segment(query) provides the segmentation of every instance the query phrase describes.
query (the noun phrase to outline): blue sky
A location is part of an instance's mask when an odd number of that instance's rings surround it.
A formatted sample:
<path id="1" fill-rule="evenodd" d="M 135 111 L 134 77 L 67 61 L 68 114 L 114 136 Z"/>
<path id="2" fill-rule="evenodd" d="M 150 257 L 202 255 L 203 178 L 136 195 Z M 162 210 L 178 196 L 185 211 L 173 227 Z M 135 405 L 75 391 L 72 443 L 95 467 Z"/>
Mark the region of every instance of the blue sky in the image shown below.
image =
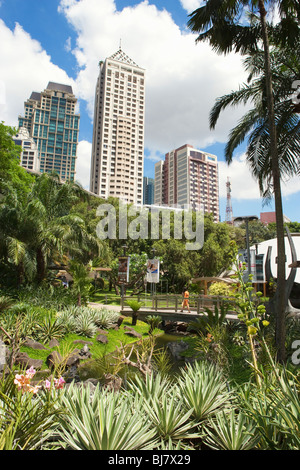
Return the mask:
<path id="1" fill-rule="evenodd" d="M 99 62 L 117 51 L 121 38 L 123 50 L 140 66 L 146 69 L 146 118 L 145 141 L 145 176 L 153 176 L 155 161 L 164 158 L 165 153 L 186 143 L 217 155 L 219 163 L 220 212 L 222 221 L 226 219 L 226 179 L 230 177 L 232 188 L 232 203 L 234 215 L 260 215 L 260 212 L 274 211 L 273 204 L 264 206 L 259 194 L 257 184 L 253 179 L 246 165 L 244 155 L 245 147 L 238 148 L 231 167 L 224 162 L 224 148 L 229 131 L 243 114 L 246 109 L 232 109 L 222 114 L 214 132 L 209 130 L 208 116 L 216 98 L 236 89 L 246 79 L 240 56 L 232 55 L 225 57 L 216 55 L 207 44 L 195 44 L 195 36 L 187 28 L 188 14 L 200 5 L 200 0 L 0 0 L 0 40 L 2 46 L 0 52 L 1 67 L 0 74 L 0 118 L 8 125 L 17 126 L 18 115 L 23 113 L 23 104 L 32 91 L 42 91 L 50 80 L 71 84 L 78 99 L 78 107 L 81 116 L 78 155 L 77 178 L 88 190 L 94 94 Z M 283 186 L 284 213 L 293 221 L 300 221 L 299 202 L 299 178 L 295 178 Z"/>

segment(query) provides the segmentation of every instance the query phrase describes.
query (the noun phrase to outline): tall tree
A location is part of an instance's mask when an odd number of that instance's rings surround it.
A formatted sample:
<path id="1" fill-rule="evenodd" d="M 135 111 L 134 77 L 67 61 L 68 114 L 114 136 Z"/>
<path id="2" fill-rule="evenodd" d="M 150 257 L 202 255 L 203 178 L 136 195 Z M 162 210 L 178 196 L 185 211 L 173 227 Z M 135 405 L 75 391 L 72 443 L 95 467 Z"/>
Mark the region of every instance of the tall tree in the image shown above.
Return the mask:
<path id="1" fill-rule="evenodd" d="M 226 54 L 231 51 L 241 52 L 243 54 L 256 50 L 261 41 L 263 45 L 265 80 L 265 86 L 267 101 L 269 131 L 270 137 L 270 150 L 272 165 L 272 175 L 276 217 L 278 258 L 277 283 L 278 299 L 276 317 L 276 340 L 278 360 L 284 362 L 286 357 L 285 342 L 285 255 L 283 215 L 280 172 L 278 157 L 277 136 L 275 118 L 273 89 L 269 41 L 266 6 L 270 9 L 278 6 L 281 19 L 281 30 L 278 40 L 292 45 L 294 39 L 299 35 L 299 28 L 297 14 L 299 14 L 299 6 L 298 1 L 288 0 L 271 0 L 267 1 L 259 0 L 248 1 L 242 0 L 207 0 L 204 6 L 196 10 L 192 13 L 188 24 L 192 31 L 200 33 L 196 41 L 208 40 L 214 49 L 220 53 Z M 257 14 L 260 20 L 259 24 L 255 21 L 245 22 L 246 17 L 243 13 L 252 18 Z M 286 28 L 286 23 L 293 27 Z"/>
<path id="2" fill-rule="evenodd" d="M 19 282 L 25 279 L 29 280 L 27 267 L 31 266 L 31 272 L 35 271 L 37 283 L 41 283 L 46 277 L 48 264 L 52 261 L 62 261 L 64 256 L 75 258 L 79 260 L 87 253 L 91 256 L 99 257 L 103 246 L 102 241 L 88 231 L 84 220 L 75 213 L 71 212 L 72 205 L 84 194 L 80 187 L 71 182 L 61 184 L 57 178 L 47 174 L 42 174 L 35 179 L 30 191 L 22 198 L 16 189 L 12 186 L 0 203 L 0 254 L 7 259 L 9 263 L 15 265 L 19 273 Z"/>

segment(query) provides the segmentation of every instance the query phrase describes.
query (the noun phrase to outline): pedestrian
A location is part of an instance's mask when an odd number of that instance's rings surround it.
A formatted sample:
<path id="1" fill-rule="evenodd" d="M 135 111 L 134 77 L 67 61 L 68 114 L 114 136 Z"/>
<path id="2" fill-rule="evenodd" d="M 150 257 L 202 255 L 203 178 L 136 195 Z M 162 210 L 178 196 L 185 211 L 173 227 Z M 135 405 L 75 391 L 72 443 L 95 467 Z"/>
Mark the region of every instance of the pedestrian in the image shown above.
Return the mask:
<path id="1" fill-rule="evenodd" d="M 185 287 L 183 291 L 183 297 L 182 308 L 181 312 L 183 312 L 184 308 L 186 307 L 188 308 L 188 312 L 190 313 L 189 300 L 189 293 L 187 287 Z"/>

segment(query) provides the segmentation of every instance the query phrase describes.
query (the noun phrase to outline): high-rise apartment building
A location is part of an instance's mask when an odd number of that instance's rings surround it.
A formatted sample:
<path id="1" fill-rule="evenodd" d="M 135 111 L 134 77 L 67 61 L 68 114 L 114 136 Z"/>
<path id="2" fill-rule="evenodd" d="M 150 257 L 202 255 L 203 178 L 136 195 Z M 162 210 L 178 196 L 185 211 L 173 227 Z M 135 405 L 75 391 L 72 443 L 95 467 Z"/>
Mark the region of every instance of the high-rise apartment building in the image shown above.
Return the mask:
<path id="1" fill-rule="evenodd" d="M 25 127 L 36 143 L 39 152 L 40 160 L 40 172 L 54 172 L 58 173 L 62 181 L 69 180 L 73 181 L 75 177 L 80 115 L 75 113 L 75 109 L 77 100 L 72 90 L 72 86 L 49 82 L 46 89 L 40 93 L 36 92 L 32 92 L 31 96 L 24 104 L 24 116 L 19 116 L 19 127 Z"/>
<path id="2" fill-rule="evenodd" d="M 155 178 L 154 201 L 154 205 L 162 205 L 182 207 L 187 206 L 195 210 L 200 210 L 206 213 L 212 213 L 214 217 L 214 221 L 219 222 L 219 196 L 218 173 L 218 165 L 216 156 L 196 149 L 187 144 L 166 154 L 165 161 L 160 161 L 155 164 Z"/>
<path id="3" fill-rule="evenodd" d="M 142 204 L 143 200 L 144 135 L 145 107 L 145 71 L 124 53 L 120 48 L 117 52 L 99 64 L 100 71 L 96 86 L 94 110 L 94 120 L 90 183 L 90 191 L 106 199 L 110 196 L 121 198 L 131 203 Z"/>

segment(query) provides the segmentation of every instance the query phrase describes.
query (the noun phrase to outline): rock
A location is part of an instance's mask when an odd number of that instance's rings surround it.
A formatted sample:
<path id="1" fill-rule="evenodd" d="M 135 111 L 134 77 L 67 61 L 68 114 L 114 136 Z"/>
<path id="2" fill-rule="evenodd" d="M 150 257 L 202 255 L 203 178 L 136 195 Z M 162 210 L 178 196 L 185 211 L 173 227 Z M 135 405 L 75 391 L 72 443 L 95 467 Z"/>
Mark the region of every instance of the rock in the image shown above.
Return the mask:
<path id="1" fill-rule="evenodd" d="M 117 324 L 119 327 L 123 322 L 123 321 L 126 317 L 122 315 L 120 315 L 118 319 Z"/>
<path id="2" fill-rule="evenodd" d="M 59 343 L 57 339 L 55 338 L 53 338 L 49 343 L 49 348 L 58 347 L 59 345 Z"/>
<path id="3" fill-rule="evenodd" d="M 111 374 L 104 374 L 105 381 L 104 388 L 108 389 L 110 391 L 115 391 L 115 392 L 120 390 L 122 385 L 122 378 L 118 376 L 115 376 Z"/>
<path id="4" fill-rule="evenodd" d="M 86 343 L 81 350 L 79 352 L 80 359 L 87 359 L 91 357 L 91 353 Z"/>
<path id="5" fill-rule="evenodd" d="M 177 331 L 180 332 L 186 332 L 187 330 L 187 325 L 188 327 L 187 323 L 179 322 L 177 325 Z"/>
<path id="6" fill-rule="evenodd" d="M 25 368 L 29 368 L 32 367 L 35 369 L 41 369 L 43 362 L 44 361 L 30 358 L 26 352 L 19 352 L 16 356 L 15 360 L 15 364 Z"/>
<path id="7" fill-rule="evenodd" d="M 169 342 L 167 345 L 167 347 L 171 354 L 175 360 L 180 360 L 182 359 L 181 354 L 184 351 L 189 348 L 188 344 L 183 341 L 175 341 L 173 342 Z"/>
<path id="8" fill-rule="evenodd" d="M 67 367 L 78 366 L 80 362 L 80 359 L 79 354 L 80 350 L 78 349 L 74 349 L 68 358 L 66 364 Z"/>
<path id="9" fill-rule="evenodd" d="M 37 350 L 43 350 L 47 349 L 44 345 L 30 338 L 25 338 L 25 341 L 24 346 Z"/>
<path id="10" fill-rule="evenodd" d="M 106 335 L 109 333 L 107 331 L 99 328 L 98 327 L 97 332 L 99 335 Z"/>
<path id="11" fill-rule="evenodd" d="M 61 363 L 63 359 L 61 355 L 56 351 L 54 351 L 50 353 L 46 360 L 46 362 L 48 366 L 50 369 L 55 368 L 55 366 L 60 364 Z"/>
<path id="12" fill-rule="evenodd" d="M 130 329 L 126 328 L 126 331 L 124 333 L 130 336 L 138 338 L 142 338 L 142 335 L 134 330 L 135 329 Z M 125 331 L 125 328 L 124 329 Z"/>
<path id="13" fill-rule="evenodd" d="M 100 334 L 96 337 L 96 339 L 97 341 L 103 343 L 101 344 L 106 344 L 108 343 L 108 339 L 106 335 Z"/>

